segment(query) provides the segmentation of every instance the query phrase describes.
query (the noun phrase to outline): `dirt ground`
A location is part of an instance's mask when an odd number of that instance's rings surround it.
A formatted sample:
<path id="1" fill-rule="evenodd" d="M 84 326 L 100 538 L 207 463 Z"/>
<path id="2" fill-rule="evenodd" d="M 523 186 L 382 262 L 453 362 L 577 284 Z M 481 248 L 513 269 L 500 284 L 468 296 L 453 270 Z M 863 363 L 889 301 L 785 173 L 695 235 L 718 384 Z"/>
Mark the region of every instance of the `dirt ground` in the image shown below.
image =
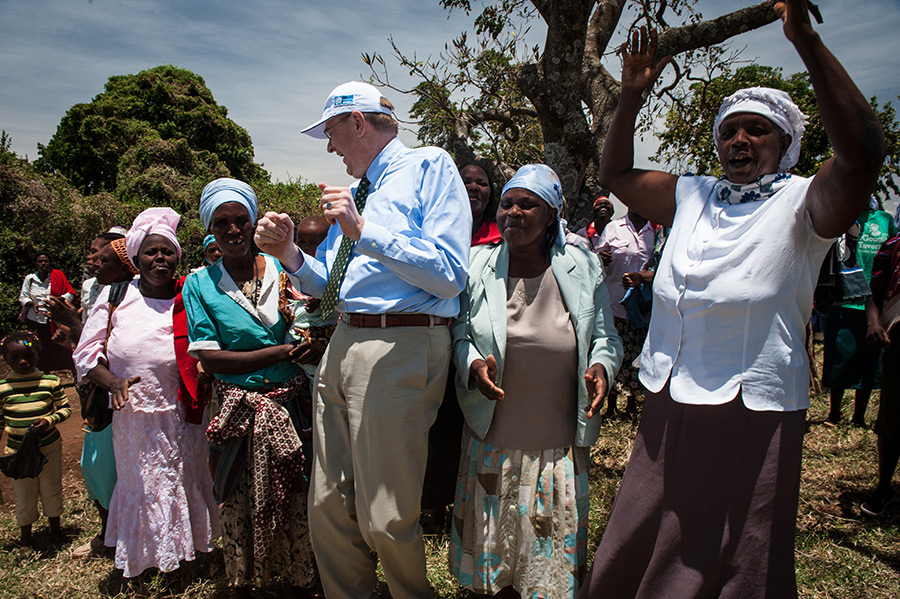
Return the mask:
<path id="1" fill-rule="evenodd" d="M 84 486 L 80 466 L 80 460 L 84 435 L 82 430 L 83 422 L 80 413 L 80 406 L 77 393 L 74 386 L 71 373 L 63 370 L 52 373 L 58 375 L 65 386 L 65 390 L 72 412 L 72 416 L 57 427 L 62 438 L 63 496 L 69 497 L 74 489 L 84 493 Z M 0 506 L 0 512 L 13 512 L 14 506 L 12 486 L 8 477 L 0 475 L 0 489 L 5 500 Z M 0 360 L 0 378 L 5 378 L 8 371 L 7 365 Z M 6 439 L 4 434 L 0 443 L 0 448 L 5 448 Z"/>

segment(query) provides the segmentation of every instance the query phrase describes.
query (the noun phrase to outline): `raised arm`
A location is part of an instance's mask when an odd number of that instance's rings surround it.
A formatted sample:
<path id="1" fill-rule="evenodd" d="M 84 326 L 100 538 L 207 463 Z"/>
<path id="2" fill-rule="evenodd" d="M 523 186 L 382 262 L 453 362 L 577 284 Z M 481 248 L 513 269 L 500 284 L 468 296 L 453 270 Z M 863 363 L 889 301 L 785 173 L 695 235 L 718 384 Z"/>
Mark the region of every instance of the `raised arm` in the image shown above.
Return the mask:
<path id="1" fill-rule="evenodd" d="M 807 206 L 815 231 L 825 237 L 834 237 L 847 230 L 865 206 L 874 188 L 885 154 L 883 132 L 874 111 L 835 56 L 829 51 L 811 25 L 806 0 L 786 0 L 775 5 L 775 11 L 783 21 L 785 37 L 793 44 L 808 70 L 823 124 L 834 151 L 834 156 L 828 159 L 819 170 L 809 188 Z"/>
<path id="2" fill-rule="evenodd" d="M 631 40 L 621 46 L 623 65 L 620 99 L 606 138 L 600 165 L 599 181 L 627 206 L 645 218 L 667 226 L 671 226 L 675 211 L 675 190 L 677 176 L 668 173 L 634 168 L 634 136 L 636 119 L 644 101 L 643 93 L 653 85 L 671 57 L 656 61 L 657 34 L 655 30 L 642 27 L 633 32 Z"/>

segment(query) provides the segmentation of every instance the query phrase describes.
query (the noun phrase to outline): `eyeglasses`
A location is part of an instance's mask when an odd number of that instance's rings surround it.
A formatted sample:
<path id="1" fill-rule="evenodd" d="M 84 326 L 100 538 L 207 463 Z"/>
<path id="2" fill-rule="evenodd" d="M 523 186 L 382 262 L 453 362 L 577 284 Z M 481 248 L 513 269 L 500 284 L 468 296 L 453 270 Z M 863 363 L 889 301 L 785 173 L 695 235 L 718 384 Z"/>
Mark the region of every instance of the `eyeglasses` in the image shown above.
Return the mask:
<path id="1" fill-rule="evenodd" d="M 332 129 L 340 123 L 350 117 L 353 113 L 347 113 L 332 124 L 330 128 Z M 326 137 L 329 141 L 332 139 L 332 132 L 326 128 L 323 132 Z"/>

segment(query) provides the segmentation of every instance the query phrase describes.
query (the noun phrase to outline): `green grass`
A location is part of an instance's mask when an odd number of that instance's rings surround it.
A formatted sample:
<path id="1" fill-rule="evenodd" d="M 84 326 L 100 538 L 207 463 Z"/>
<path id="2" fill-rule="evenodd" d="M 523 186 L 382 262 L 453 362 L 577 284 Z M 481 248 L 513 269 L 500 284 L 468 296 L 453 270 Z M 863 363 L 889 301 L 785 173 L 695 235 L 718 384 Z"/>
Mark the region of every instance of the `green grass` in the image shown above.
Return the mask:
<path id="1" fill-rule="evenodd" d="M 815 395 L 808 417 L 809 431 L 806 437 L 797 533 L 797 572 L 801 598 L 900 598 L 900 508 L 881 520 L 864 519 L 859 516 L 859 505 L 874 485 L 876 473 L 875 434 L 846 424 L 832 427 L 822 424 L 829 404 L 826 394 Z M 0 510 L 0 598 L 64 598 L 127 597 L 204 599 L 228 597 L 220 550 L 204 556 L 171 574 L 148 573 L 132 581 L 124 581 L 108 557 L 73 560 L 69 554 L 72 548 L 88 541 L 97 529 L 96 513 L 87 500 L 82 485 L 77 481 L 66 482 L 66 511 L 62 520 L 70 538 L 68 545 L 55 549 L 49 543 L 44 519 L 35 528 L 38 551 L 27 559 L 18 556 L 18 532 L 11 510 L 11 497 Z M 599 443 L 592 449 L 590 557 L 600 537 L 629 455 L 637 424 L 624 419 L 605 422 Z M 430 535 L 426 540 L 429 576 L 438 599 L 462 599 L 466 594 L 458 588 L 446 567 L 447 537 Z M 878 392 L 874 393 L 867 417 L 871 424 L 877 411 Z M 388 590 L 382 579 L 377 593 L 388 597 Z M 257 597 L 279 596 L 259 591 Z"/>

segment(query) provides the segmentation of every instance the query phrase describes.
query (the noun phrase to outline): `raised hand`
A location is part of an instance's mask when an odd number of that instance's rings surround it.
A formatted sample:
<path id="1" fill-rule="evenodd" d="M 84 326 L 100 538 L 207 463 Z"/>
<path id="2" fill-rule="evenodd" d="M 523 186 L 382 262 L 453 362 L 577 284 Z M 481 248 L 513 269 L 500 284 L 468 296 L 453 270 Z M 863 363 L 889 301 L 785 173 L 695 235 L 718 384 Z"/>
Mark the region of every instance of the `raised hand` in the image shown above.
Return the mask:
<path id="1" fill-rule="evenodd" d="M 330 224 L 338 223 L 341 228 L 342 233 L 355 241 L 359 241 L 364 221 L 357 208 L 350 187 L 334 187 L 320 181 L 318 185 L 323 194 L 319 204 L 323 214 Z"/>
<path id="2" fill-rule="evenodd" d="M 631 39 L 624 42 L 620 48 L 623 63 L 622 80 L 622 90 L 632 90 L 642 93 L 651 88 L 665 67 L 671 60 L 672 56 L 666 56 L 657 61 L 656 56 L 658 41 L 658 35 L 655 29 L 643 26 L 632 32 Z"/>
<path id="3" fill-rule="evenodd" d="M 477 359 L 473 361 L 470 367 L 470 375 L 474 377 L 478 386 L 480 392 L 488 399 L 496 401 L 502 400 L 505 392 L 494 383 L 496 379 L 498 371 L 498 367 L 495 358 L 491 354 L 485 360 Z"/>
<path id="4" fill-rule="evenodd" d="M 605 367 L 598 362 L 588 367 L 584 375 L 590 403 L 585 409 L 588 418 L 591 418 L 600 411 L 608 389 L 608 382 Z"/>
<path id="5" fill-rule="evenodd" d="M 774 10 L 776 14 L 783 22 L 785 36 L 789 41 L 793 42 L 802 34 L 808 34 L 813 32 L 812 26 L 809 16 L 809 8 L 806 0 L 784 0 L 777 2 L 774 6 Z"/>
<path id="6" fill-rule="evenodd" d="M 277 258 L 289 272 L 296 272 L 303 264 L 302 255 L 294 243 L 294 224 L 289 216 L 283 213 L 267 212 L 264 217 L 259 220 L 254 237 L 254 241 L 261 251 Z"/>

